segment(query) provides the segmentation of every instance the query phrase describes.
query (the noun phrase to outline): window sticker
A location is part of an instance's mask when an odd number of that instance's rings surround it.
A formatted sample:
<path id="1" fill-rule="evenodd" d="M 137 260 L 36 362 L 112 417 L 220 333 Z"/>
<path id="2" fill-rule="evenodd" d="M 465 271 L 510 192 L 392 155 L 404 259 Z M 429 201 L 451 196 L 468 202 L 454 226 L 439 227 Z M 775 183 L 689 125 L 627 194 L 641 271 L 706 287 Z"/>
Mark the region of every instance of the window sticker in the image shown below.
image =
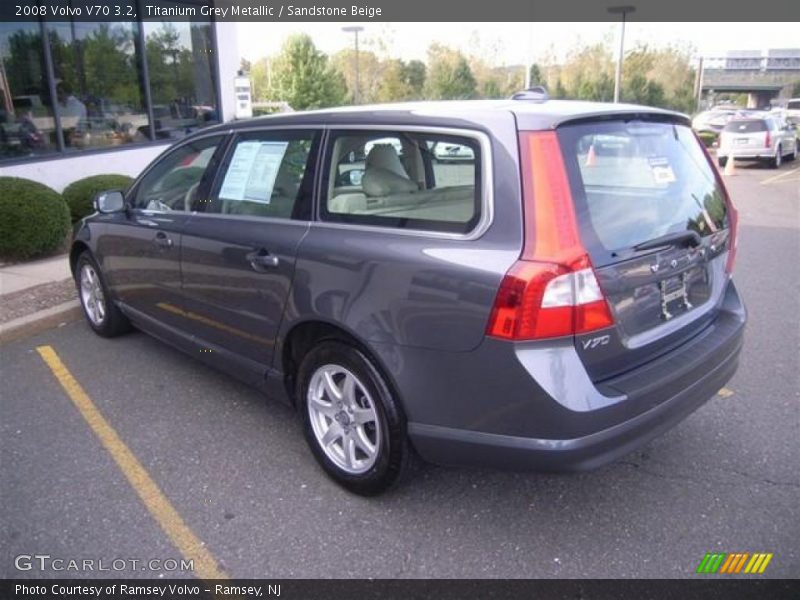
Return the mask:
<path id="1" fill-rule="evenodd" d="M 666 157 L 649 157 L 648 161 L 656 184 L 667 184 L 674 183 L 676 180 L 675 174 Z"/>
<path id="2" fill-rule="evenodd" d="M 219 193 L 220 199 L 229 200 L 249 201 L 264 204 L 269 204 L 277 175 L 288 146 L 288 142 L 245 141 L 238 144 L 231 160 Z"/>

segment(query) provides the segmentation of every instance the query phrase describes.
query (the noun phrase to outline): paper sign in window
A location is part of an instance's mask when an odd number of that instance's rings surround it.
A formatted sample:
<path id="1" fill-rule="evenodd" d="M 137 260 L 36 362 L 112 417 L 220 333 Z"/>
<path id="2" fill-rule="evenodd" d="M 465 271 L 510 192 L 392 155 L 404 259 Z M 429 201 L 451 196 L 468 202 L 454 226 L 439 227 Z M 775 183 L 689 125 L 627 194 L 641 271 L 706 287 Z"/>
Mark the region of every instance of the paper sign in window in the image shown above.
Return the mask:
<path id="1" fill-rule="evenodd" d="M 269 204 L 278 172 L 288 146 L 288 142 L 245 141 L 238 144 L 226 173 L 219 195 L 222 200 L 235 200 Z"/>

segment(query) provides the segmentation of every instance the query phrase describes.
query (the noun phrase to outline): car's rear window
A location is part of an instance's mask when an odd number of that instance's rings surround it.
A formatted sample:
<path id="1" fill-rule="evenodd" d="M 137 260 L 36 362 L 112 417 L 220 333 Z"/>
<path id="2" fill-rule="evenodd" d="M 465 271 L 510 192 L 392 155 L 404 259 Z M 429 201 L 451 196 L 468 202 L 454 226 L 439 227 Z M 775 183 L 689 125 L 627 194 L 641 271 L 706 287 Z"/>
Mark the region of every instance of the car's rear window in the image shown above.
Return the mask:
<path id="1" fill-rule="evenodd" d="M 727 123 L 723 130 L 727 132 L 740 133 L 744 133 L 763 132 L 768 130 L 767 123 L 764 119 L 751 119 L 749 120 L 734 120 Z"/>
<path id="2" fill-rule="evenodd" d="M 792 100 L 787 103 L 787 108 L 793 110 L 795 110 L 800 109 L 800 100 Z"/>
<path id="3" fill-rule="evenodd" d="M 605 121 L 562 126 L 558 131 L 575 203 L 582 238 L 597 266 L 615 261 L 636 245 L 660 236 L 690 229 L 704 236 L 727 227 L 726 204 L 713 169 L 691 129 L 684 125 L 662 122 L 630 121 Z"/>

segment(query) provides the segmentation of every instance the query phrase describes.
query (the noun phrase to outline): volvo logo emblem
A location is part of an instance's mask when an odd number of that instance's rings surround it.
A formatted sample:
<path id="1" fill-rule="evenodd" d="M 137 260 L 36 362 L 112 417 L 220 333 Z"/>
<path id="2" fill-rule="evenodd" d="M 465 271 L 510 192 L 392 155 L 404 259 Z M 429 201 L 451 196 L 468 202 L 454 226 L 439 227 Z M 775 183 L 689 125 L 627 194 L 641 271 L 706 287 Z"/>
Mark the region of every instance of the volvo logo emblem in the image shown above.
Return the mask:
<path id="1" fill-rule="evenodd" d="M 676 259 L 672 259 L 670 263 L 670 266 L 673 268 L 677 267 L 678 262 L 677 261 Z"/>

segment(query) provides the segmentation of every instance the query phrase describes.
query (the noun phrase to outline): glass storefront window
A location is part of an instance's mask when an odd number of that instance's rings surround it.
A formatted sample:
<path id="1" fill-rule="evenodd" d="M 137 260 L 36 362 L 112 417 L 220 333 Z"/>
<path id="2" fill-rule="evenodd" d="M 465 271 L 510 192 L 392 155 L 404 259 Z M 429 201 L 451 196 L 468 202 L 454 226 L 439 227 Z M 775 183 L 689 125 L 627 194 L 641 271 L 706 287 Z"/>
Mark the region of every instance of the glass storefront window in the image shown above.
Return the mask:
<path id="1" fill-rule="evenodd" d="M 43 51 L 40 23 L 0 23 L 0 160 L 39 156 L 57 151 L 56 132 Z"/>
<path id="2" fill-rule="evenodd" d="M 180 138 L 203 127 L 220 122 L 213 24 L 207 17 L 188 22 L 175 22 L 157 19 L 135 22 L 91 23 L 47 20 L 41 22 L 19 23 L 0 23 L 0 162 L 32 159 L 42 155 L 108 149 L 141 143 L 167 141 Z M 188 6 L 194 0 L 177 0 Z M 157 4 L 162 0 L 147 0 Z"/>
<path id="3" fill-rule="evenodd" d="M 143 81 L 136 57 L 137 24 L 131 23 L 93 23 L 72 22 L 47 24 L 54 73 L 58 110 L 64 137 L 65 148 L 69 151 L 90 148 L 108 147 L 149 140 L 150 129 L 148 116 L 144 100 Z"/>
<path id="4" fill-rule="evenodd" d="M 169 139 L 182 137 L 201 127 L 219 122 L 213 73 L 213 45 L 211 35 L 211 25 L 208 21 L 172 22 L 147 21 L 143 23 L 146 42 L 146 52 L 152 97 L 156 139 Z"/>

